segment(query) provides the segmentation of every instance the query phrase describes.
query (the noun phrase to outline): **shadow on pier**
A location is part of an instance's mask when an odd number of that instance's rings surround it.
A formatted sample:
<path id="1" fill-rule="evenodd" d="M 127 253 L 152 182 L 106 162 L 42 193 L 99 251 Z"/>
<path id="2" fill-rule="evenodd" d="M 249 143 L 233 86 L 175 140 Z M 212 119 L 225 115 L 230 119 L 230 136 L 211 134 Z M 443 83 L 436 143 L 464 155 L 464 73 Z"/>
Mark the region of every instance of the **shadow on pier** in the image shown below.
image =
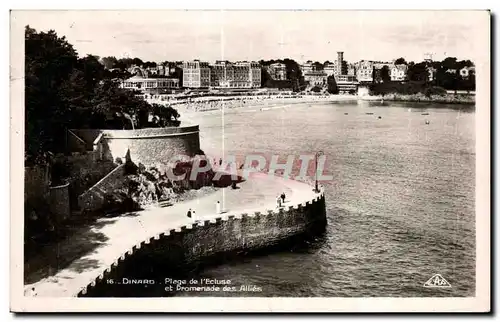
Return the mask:
<path id="1" fill-rule="evenodd" d="M 99 261 L 85 258 L 98 248 L 106 244 L 108 237 L 104 234 L 97 231 L 105 226 L 113 223 L 120 217 L 133 216 L 137 216 L 138 212 L 132 212 L 109 218 L 99 218 L 96 216 L 91 216 L 84 219 L 73 220 L 58 228 L 55 234 L 50 235 L 52 238 L 43 238 L 29 241 L 25 244 L 24 279 L 24 284 L 30 284 L 54 275 L 61 270 L 69 267 L 70 269 L 80 273 L 86 270 L 99 267 Z"/>

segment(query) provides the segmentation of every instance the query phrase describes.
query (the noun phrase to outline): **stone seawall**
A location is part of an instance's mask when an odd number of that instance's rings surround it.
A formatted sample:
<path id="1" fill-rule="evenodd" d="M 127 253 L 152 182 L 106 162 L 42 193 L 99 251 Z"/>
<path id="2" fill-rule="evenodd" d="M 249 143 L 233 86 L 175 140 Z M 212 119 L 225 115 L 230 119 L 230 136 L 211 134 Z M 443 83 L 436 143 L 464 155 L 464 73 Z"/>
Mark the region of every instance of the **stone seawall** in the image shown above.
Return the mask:
<path id="1" fill-rule="evenodd" d="M 237 214 L 220 215 L 207 220 L 181 226 L 149 238 L 127 250 L 120 257 L 89 285 L 79 291 L 77 296 L 82 297 L 98 296 L 103 293 L 103 289 L 110 288 L 110 280 L 120 280 L 122 272 L 120 268 L 139 258 L 150 257 L 157 257 L 172 267 L 185 265 L 192 262 L 210 258 L 215 255 L 243 250 L 254 250 L 268 247 L 294 236 L 306 233 L 312 234 L 323 231 L 326 225 L 326 211 L 324 193 L 316 195 L 313 200 L 280 209 Z"/>

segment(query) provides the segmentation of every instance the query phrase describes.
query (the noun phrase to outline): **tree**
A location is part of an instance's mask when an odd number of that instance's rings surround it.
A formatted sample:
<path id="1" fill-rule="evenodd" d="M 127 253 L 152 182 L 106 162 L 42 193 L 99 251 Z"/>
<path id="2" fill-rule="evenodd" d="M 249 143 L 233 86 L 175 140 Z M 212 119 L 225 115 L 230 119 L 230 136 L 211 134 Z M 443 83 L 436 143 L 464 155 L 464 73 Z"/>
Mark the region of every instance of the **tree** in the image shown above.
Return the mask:
<path id="1" fill-rule="evenodd" d="M 380 77 L 382 82 L 387 82 L 391 81 L 389 66 L 385 65 L 381 68 L 380 73 Z"/>
<path id="2" fill-rule="evenodd" d="M 182 68 L 178 67 L 175 67 L 174 72 L 172 75 L 173 79 L 174 78 L 180 79 L 179 80 L 180 87 L 182 87 L 183 81 L 183 72 Z"/>
<path id="3" fill-rule="evenodd" d="M 324 66 L 323 68 L 323 64 L 320 64 L 322 63 L 316 61 L 316 62 L 313 63 L 313 69 L 317 71 L 319 71 L 323 70 Z"/>
<path id="4" fill-rule="evenodd" d="M 157 67 L 157 63 L 149 61 L 148 62 L 144 62 L 142 66 L 145 68 L 149 68 L 149 67 L 153 68 Z"/>
<path id="5" fill-rule="evenodd" d="M 261 87 L 267 87 L 268 82 L 272 79 L 267 69 L 268 68 L 262 68 L 261 77 Z"/>
<path id="6" fill-rule="evenodd" d="M 408 80 L 412 81 L 425 82 L 428 80 L 428 72 L 426 64 L 423 62 L 415 64 L 409 64 L 408 67 Z"/>
<path id="7" fill-rule="evenodd" d="M 287 78 L 289 81 L 294 91 L 300 91 L 300 89 L 304 84 L 304 79 L 303 79 L 301 70 L 299 65 L 296 61 L 286 58 L 285 58 L 281 63 L 285 64 L 287 73 Z"/>
<path id="8" fill-rule="evenodd" d="M 50 152 L 65 151 L 67 128 L 132 128 L 131 119 L 135 120 L 134 126 L 138 128 L 149 126 L 148 116 L 155 113 L 153 107 L 141 98 L 135 92 L 120 88 L 119 83 L 109 71 L 99 62 L 99 57 L 90 55 L 79 59 L 75 50 L 63 37 L 58 37 L 54 30 L 38 33 L 27 25 L 25 32 L 25 144 L 27 162 L 43 162 L 43 156 Z M 166 120 L 165 125 L 177 125 L 178 112 L 169 108 L 157 114 Z M 134 60 L 125 60 L 123 64 L 131 62 Z"/>
<path id="9" fill-rule="evenodd" d="M 403 64 L 407 64 L 407 63 L 404 58 L 401 57 L 401 58 L 396 59 L 394 63 L 396 65 Z"/>
<path id="10" fill-rule="evenodd" d="M 61 96 L 61 87 L 66 86 L 71 76 L 78 78 L 73 72 L 78 62 L 78 58 L 73 46 L 66 41 L 65 37 L 58 37 L 54 30 L 38 33 L 27 25 L 25 31 L 25 148 L 28 162 L 33 161 L 39 156 L 63 146 L 64 130 L 63 125 L 70 116 L 73 108 L 66 105 Z"/>
<path id="11" fill-rule="evenodd" d="M 143 66 L 144 62 L 140 59 L 136 57 L 137 58 L 121 58 L 116 62 L 115 67 L 116 68 L 123 69 L 121 70 L 127 69 L 134 65 L 139 66 Z"/>
<path id="12" fill-rule="evenodd" d="M 443 68 L 439 68 L 437 71 L 436 76 L 436 85 L 437 85 L 444 88 L 448 90 L 454 90 L 458 87 L 460 75 L 458 70 L 451 70 Z"/>
<path id="13" fill-rule="evenodd" d="M 338 94 L 338 87 L 334 76 L 332 75 L 327 77 L 327 91 L 331 94 Z"/>
<path id="14" fill-rule="evenodd" d="M 131 64 L 134 65 L 139 66 L 143 66 L 144 64 L 144 63 L 141 59 L 136 57 L 137 58 L 133 58 L 131 61 Z"/>
<path id="15" fill-rule="evenodd" d="M 448 90 L 471 90 L 475 89 L 475 75 L 470 75 L 470 73 L 468 78 L 463 79 L 460 74 L 460 70 L 465 67 L 470 67 L 474 66 L 473 62 L 469 60 L 463 60 L 459 61 L 454 57 L 448 57 L 440 62 L 436 62 L 433 66 L 436 70 L 436 77 L 435 81 L 436 85 L 440 86 Z"/>
<path id="16" fill-rule="evenodd" d="M 157 104 L 152 104 L 152 115 L 157 118 L 158 122 L 155 126 L 161 127 L 178 125 L 178 118 L 180 117 L 179 113 L 175 109 L 170 106 L 164 106 Z"/>
<path id="17" fill-rule="evenodd" d="M 260 59 L 259 64 L 264 67 L 267 66 L 268 66 L 275 63 L 277 61 L 273 60 L 261 60 Z"/>
<path id="18" fill-rule="evenodd" d="M 109 57 L 105 57 L 101 58 L 100 62 L 103 64 L 106 69 L 110 69 L 115 68 L 118 61 L 115 56 L 107 56 Z"/>
<path id="19" fill-rule="evenodd" d="M 473 62 L 470 60 L 463 60 L 459 62 L 458 63 L 463 67 L 470 67 L 474 66 Z"/>
<path id="20" fill-rule="evenodd" d="M 453 89 L 455 93 L 456 96 L 457 92 L 457 91 L 459 88 L 461 78 L 459 69 L 456 69 L 454 75 L 452 85 L 453 83 Z"/>
<path id="21" fill-rule="evenodd" d="M 457 64 L 457 58 L 455 57 L 446 57 L 441 63 L 442 68 L 446 70 L 451 69 L 455 69 L 458 67 Z"/>
<path id="22" fill-rule="evenodd" d="M 87 86 L 86 90 L 91 90 L 105 77 L 106 73 L 102 65 L 99 61 L 99 57 L 91 55 L 87 55 L 87 56 L 78 60 L 77 69 L 81 71 L 85 79 L 86 86 Z"/>
<path id="23" fill-rule="evenodd" d="M 469 75 L 467 79 L 464 80 L 462 87 L 464 90 L 471 91 L 475 91 L 476 85 L 475 73 L 472 69 L 470 72 L 469 70 Z"/>
<path id="24" fill-rule="evenodd" d="M 126 70 L 116 69 L 113 70 L 107 73 L 105 78 L 112 79 L 119 79 L 124 80 L 129 78 L 132 77 L 132 74 Z"/>
<path id="25" fill-rule="evenodd" d="M 115 68 L 120 68 L 118 69 L 124 70 L 128 68 L 132 65 L 132 59 L 130 58 L 121 58 L 119 59 L 118 59 L 115 65 Z"/>

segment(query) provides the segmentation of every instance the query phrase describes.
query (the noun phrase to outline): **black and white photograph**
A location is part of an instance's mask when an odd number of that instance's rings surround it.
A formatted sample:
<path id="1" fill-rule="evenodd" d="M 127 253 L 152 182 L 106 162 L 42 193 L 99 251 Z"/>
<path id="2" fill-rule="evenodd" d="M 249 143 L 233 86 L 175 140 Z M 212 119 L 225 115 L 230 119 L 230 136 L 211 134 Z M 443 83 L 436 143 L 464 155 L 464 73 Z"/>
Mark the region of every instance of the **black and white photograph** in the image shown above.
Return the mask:
<path id="1" fill-rule="evenodd" d="M 11 11 L 11 199 L 11 309 L 15 311 L 158 311 L 305 311 L 315 311 L 489 312 L 490 306 L 490 12 L 486 10 L 368 11 L 312 10 L 15 10 Z"/>

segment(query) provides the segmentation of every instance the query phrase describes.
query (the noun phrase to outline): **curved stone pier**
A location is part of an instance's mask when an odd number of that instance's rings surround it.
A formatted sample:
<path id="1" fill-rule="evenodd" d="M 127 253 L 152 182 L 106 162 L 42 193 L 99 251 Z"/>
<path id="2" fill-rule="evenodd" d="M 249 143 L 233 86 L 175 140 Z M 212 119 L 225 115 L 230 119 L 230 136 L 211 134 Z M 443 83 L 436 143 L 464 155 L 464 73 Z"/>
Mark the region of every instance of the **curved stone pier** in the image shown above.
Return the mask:
<path id="1" fill-rule="evenodd" d="M 126 214 L 116 218 L 104 219 L 90 230 L 89 234 L 99 234 L 101 243 L 87 254 L 75 260 L 69 265 L 55 274 L 25 287 L 27 297 L 34 292 L 37 296 L 56 297 L 66 297 L 85 296 L 95 286 L 112 276 L 115 269 L 122 263 L 139 252 L 160 250 L 173 260 L 190 261 L 233 250 L 262 248 L 286 238 L 317 228 L 323 228 L 326 224 L 324 193 L 315 193 L 308 184 L 255 172 L 248 180 L 240 184 L 240 190 L 222 189 L 218 193 L 165 208 L 158 207 L 142 211 L 136 214 Z M 275 199 L 277 194 L 285 192 L 287 196 L 285 206 L 277 210 Z M 222 200 L 224 214 L 215 214 L 215 200 Z M 187 218 L 185 214 L 189 208 L 196 209 L 197 213 L 195 220 Z M 69 240 L 65 246 L 69 249 L 76 246 Z"/>

